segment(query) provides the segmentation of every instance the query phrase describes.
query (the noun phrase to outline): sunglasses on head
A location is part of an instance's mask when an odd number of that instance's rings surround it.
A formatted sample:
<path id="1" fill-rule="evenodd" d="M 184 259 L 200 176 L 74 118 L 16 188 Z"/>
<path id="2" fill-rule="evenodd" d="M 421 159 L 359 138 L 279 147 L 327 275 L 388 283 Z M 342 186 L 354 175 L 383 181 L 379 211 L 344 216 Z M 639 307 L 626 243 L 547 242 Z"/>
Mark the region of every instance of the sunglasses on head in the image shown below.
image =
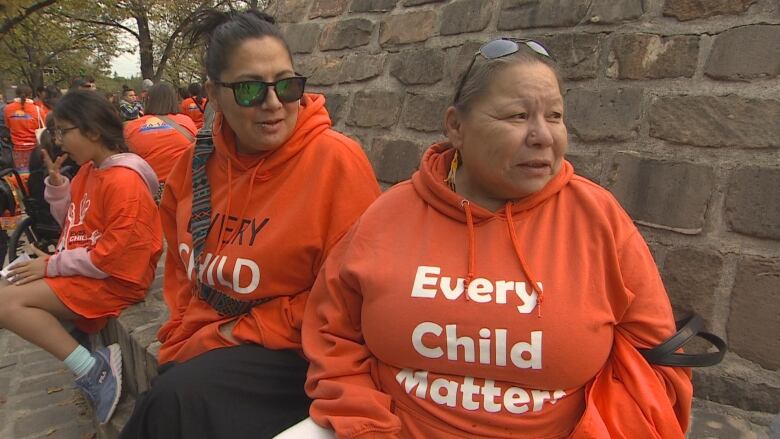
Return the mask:
<path id="1" fill-rule="evenodd" d="M 266 98 L 270 87 L 273 87 L 275 93 L 280 102 L 285 103 L 289 103 L 299 100 L 303 96 L 306 80 L 308 78 L 301 76 L 295 76 L 272 82 L 267 82 L 255 80 L 235 82 L 230 83 L 215 81 L 217 85 L 232 89 L 236 104 L 243 107 L 250 107 L 262 105 Z"/>
<path id="2" fill-rule="evenodd" d="M 536 53 L 552 60 L 553 58 L 547 49 L 540 43 L 536 41 L 528 39 L 504 38 L 496 39 L 482 45 L 478 51 L 474 55 L 459 84 L 455 98 L 455 102 L 458 102 L 462 88 L 478 56 L 481 55 L 488 60 L 500 58 L 516 53 L 520 50 L 522 44 L 529 48 Z"/>

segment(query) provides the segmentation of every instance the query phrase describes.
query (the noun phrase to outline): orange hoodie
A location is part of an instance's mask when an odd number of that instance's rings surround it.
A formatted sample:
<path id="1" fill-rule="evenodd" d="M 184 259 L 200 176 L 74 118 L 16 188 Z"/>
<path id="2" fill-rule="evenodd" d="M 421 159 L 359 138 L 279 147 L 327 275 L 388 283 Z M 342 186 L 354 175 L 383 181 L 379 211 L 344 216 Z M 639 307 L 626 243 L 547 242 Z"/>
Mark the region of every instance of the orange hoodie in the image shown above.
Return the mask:
<path id="1" fill-rule="evenodd" d="M 33 100 L 27 99 L 22 107 L 21 99 L 17 98 L 11 103 L 5 106 L 4 113 L 4 121 L 11 134 L 11 139 L 15 150 L 30 150 L 34 148 L 37 143 L 35 134 L 35 130 L 39 128 L 45 128 L 45 120 L 47 113 L 46 107 L 40 107 L 34 104 Z"/>
<path id="2" fill-rule="evenodd" d="M 174 165 L 187 149 L 192 147 L 195 141 L 191 140 L 174 127 L 161 119 L 156 115 L 146 115 L 140 118 L 126 122 L 124 126 L 124 133 L 129 149 L 147 161 L 157 175 L 158 181 L 164 183 Z M 191 134 L 191 138 L 194 139 L 197 132 L 195 125 L 189 117 L 179 114 L 168 114 L 167 117 Z"/>
<path id="3" fill-rule="evenodd" d="M 199 106 L 194 97 L 188 97 L 181 102 L 180 107 L 181 113 L 190 117 L 199 131 L 203 127 L 204 121 L 204 113 L 208 100 L 205 98 L 200 99 Z"/>
<path id="4" fill-rule="evenodd" d="M 212 212 L 210 230 L 205 243 L 200 273 L 193 273 L 192 236 L 188 230 L 192 207 L 192 149 L 188 150 L 169 175 L 160 208 L 164 231 L 168 246 L 165 269 L 164 296 L 170 311 L 170 318 L 157 334 L 161 342 L 160 362 L 185 361 L 208 350 L 232 345 L 219 332 L 219 326 L 234 318 L 220 316 L 208 303 L 193 294 L 195 275 L 204 283 L 234 298 L 249 300 L 270 297 L 276 298 L 253 308 L 250 312 L 239 317 L 232 334 L 240 343 L 256 343 L 271 349 L 300 349 L 300 327 L 309 290 L 328 251 L 380 192 L 368 160 L 358 144 L 333 130 L 321 95 L 308 94 L 303 97 L 295 129 L 290 139 L 279 148 L 264 157 L 237 155 L 235 148 L 235 135 L 219 112 L 214 124 L 215 150 L 207 164 L 206 171 L 211 187 Z"/>
<path id="5" fill-rule="evenodd" d="M 668 299 L 647 246 L 631 220 L 607 191 L 576 175 L 568 162 L 542 190 L 494 213 L 465 201 L 443 183 L 454 151 L 443 143 L 429 148 L 412 180 L 395 186 L 376 201 L 334 249 L 313 287 L 304 321 L 303 348 L 311 363 L 306 389 L 314 400 L 310 416 L 320 425 L 335 429 L 338 438 L 565 438 L 573 433 L 586 408 L 586 388 L 607 364 L 618 328 L 637 346 L 654 346 L 675 332 Z M 645 382 L 669 393 L 662 406 L 680 405 L 681 423 L 671 414 L 669 431 L 683 433 L 690 404 L 690 380 L 685 369 L 654 368 Z M 589 413 L 589 431 L 595 431 L 595 409 Z"/>

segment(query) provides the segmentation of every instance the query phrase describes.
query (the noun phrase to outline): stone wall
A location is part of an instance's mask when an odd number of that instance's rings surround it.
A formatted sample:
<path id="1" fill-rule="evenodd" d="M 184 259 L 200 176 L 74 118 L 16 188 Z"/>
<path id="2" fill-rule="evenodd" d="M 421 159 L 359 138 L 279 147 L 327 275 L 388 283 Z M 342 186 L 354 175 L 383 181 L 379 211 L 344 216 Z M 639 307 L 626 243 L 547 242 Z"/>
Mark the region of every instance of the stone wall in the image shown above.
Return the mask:
<path id="1" fill-rule="evenodd" d="M 496 36 L 531 37 L 546 43 L 562 66 L 566 78 L 567 122 L 571 134 L 569 158 L 578 172 L 612 191 L 636 221 L 653 251 L 677 313 L 693 310 L 704 316 L 713 331 L 728 340 L 731 352 L 721 366 L 695 372 L 696 395 L 747 409 L 775 413 L 780 411 L 780 79 L 780 3 L 773 0 L 299 0 L 275 0 L 267 8 L 283 25 L 300 72 L 309 77 L 309 89 L 325 93 L 335 128 L 360 141 L 372 161 L 379 179 L 387 186 L 411 176 L 423 150 L 441 137 L 441 121 L 458 77 L 482 42 Z"/>

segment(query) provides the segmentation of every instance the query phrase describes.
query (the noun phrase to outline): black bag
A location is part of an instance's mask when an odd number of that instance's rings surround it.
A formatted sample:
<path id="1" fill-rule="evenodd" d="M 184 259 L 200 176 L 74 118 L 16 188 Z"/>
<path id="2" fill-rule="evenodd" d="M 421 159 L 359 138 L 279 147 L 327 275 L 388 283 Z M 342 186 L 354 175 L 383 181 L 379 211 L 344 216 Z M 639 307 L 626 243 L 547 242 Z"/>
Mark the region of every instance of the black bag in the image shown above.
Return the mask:
<path id="1" fill-rule="evenodd" d="M 637 349 L 640 353 L 650 364 L 681 367 L 706 367 L 715 365 L 721 362 L 726 352 L 727 348 L 725 341 L 715 335 L 705 331 L 703 319 L 695 313 L 685 318 L 676 322 L 677 332 L 671 337 L 652 349 Z M 699 337 L 709 342 L 717 348 L 718 352 L 711 352 L 695 354 L 681 353 L 674 353 L 693 337 Z"/>

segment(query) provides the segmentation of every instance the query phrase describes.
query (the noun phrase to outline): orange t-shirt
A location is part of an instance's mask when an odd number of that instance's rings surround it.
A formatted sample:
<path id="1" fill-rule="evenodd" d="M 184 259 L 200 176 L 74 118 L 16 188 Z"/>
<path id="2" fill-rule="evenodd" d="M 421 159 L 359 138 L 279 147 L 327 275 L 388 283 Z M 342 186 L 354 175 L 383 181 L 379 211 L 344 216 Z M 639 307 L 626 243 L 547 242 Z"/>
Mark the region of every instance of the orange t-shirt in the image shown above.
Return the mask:
<path id="1" fill-rule="evenodd" d="M 82 165 L 71 183 L 60 186 L 46 186 L 46 199 L 51 203 L 53 213 L 63 227 L 56 253 L 48 260 L 46 282 L 68 308 L 85 319 L 86 323 L 118 314 L 125 307 L 143 300 L 154 277 L 155 269 L 162 251 L 162 234 L 157 207 L 146 179 L 153 179 L 149 169 L 144 177 L 135 170 L 121 164 L 130 154 L 118 154 L 106 160 L 103 168 L 96 168 L 92 162 Z M 99 322 L 97 327 L 87 324 L 81 327 L 87 329 L 99 329 Z M 135 161 L 148 168 L 146 163 L 135 156 Z"/>
<path id="2" fill-rule="evenodd" d="M 214 150 L 205 167 L 211 189 L 211 226 L 205 242 L 199 270 L 194 269 L 190 223 L 192 208 L 192 149 L 187 150 L 168 177 L 160 207 L 163 228 L 168 246 L 165 267 L 164 296 L 171 316 L 157 334 L 162 344 L 159 356 L 161 364 L 171 361 L 184 361 L 212 349 L 234 345 L 220 334 L 219 326 L 234 319 L 223 316 L 193 292 L 197 280 L 233 298 L 243 300 L 274 298 L 239 316 L 231 335 L 241 343 L 256 343 L 271 349 L 300 349 L 300 328 L 309 290 L 329 250 L 380 192 L 372 169 L 361 147 L 354 141 L 332 130 L 323 95 L 306 94 L 302 99 L 295 130 L 284 144 L 272 152 L 257 156 L 236 154 L 235 135 L 219 112 L 214 123 Z"/>
<path id="3" fill-rule="evenodd" d="M 124 133 L 129 149 L 140 156 L 149 163 L 157 175 L 158 181 L 165 182 L 174 165 L 187 149 L 192 147 L 197 130 L 192 120 L 183 114 L 170 114 L 166 116 L 177 123 L 192 135 L 192 140 L 188 139 L 185 135 L 155 115 L 146 115 L 138 119 L 127 122 L 124 127 Z"/>
<path id="4" fill-rule="evenodd" d="M 45 107 L 35 105 L 34 101 L 27 99 L 23 107 L 19 99 L 15 99 L 14 101 L 6 106 L 4 110 L 4 115 L 5 125 L 9 128 L 14 149 L 19 150 L 26 150 L 33 149 L 36 145 L 37 141 L 35 135 L 35 130 L 39 128 L 45 128 L 45 120 L 47 113 Z"/>
<path id="5" fill-rule="evenodd" d="M 608 362 L 617 330 L 626 331 L 635 345 L 654 346 L 675 332 L 670 303 L 646 244 L 628 216 L 606 190 L 574 174 L 568 161 L 543 189 L 494 213 L 464 200 L 444 183 L 454 152 L 447 145 L 434 145 L 426 154 L 417 174 L 384 193 L 364 214 L 331 253 L 311 291 L 303 326 L 303 347 L 310 364 L 306 392 L 314 399 L 310 412 L 316 423 L 335 429 L 339 438 L 566 438 L 573 432 L 585 410 L 587 387 Z M 665 396 L 661 404 L 690 406 L 690 379 L 684 372 L 656 369 L 648 375 Z M 673 412 L 666 420 L 677 422 Z"/>
<path id="6" fill-rule="evenodd" d="M 208 99 L 204 97 L 200 102 L 200 109 L 194 97 L 190 97 L 183 100 L 180 106 L 181 113 L 190 117 L 195 124 L 198 130 L 202 129 L 204 122 L 204 114 Z"/>

